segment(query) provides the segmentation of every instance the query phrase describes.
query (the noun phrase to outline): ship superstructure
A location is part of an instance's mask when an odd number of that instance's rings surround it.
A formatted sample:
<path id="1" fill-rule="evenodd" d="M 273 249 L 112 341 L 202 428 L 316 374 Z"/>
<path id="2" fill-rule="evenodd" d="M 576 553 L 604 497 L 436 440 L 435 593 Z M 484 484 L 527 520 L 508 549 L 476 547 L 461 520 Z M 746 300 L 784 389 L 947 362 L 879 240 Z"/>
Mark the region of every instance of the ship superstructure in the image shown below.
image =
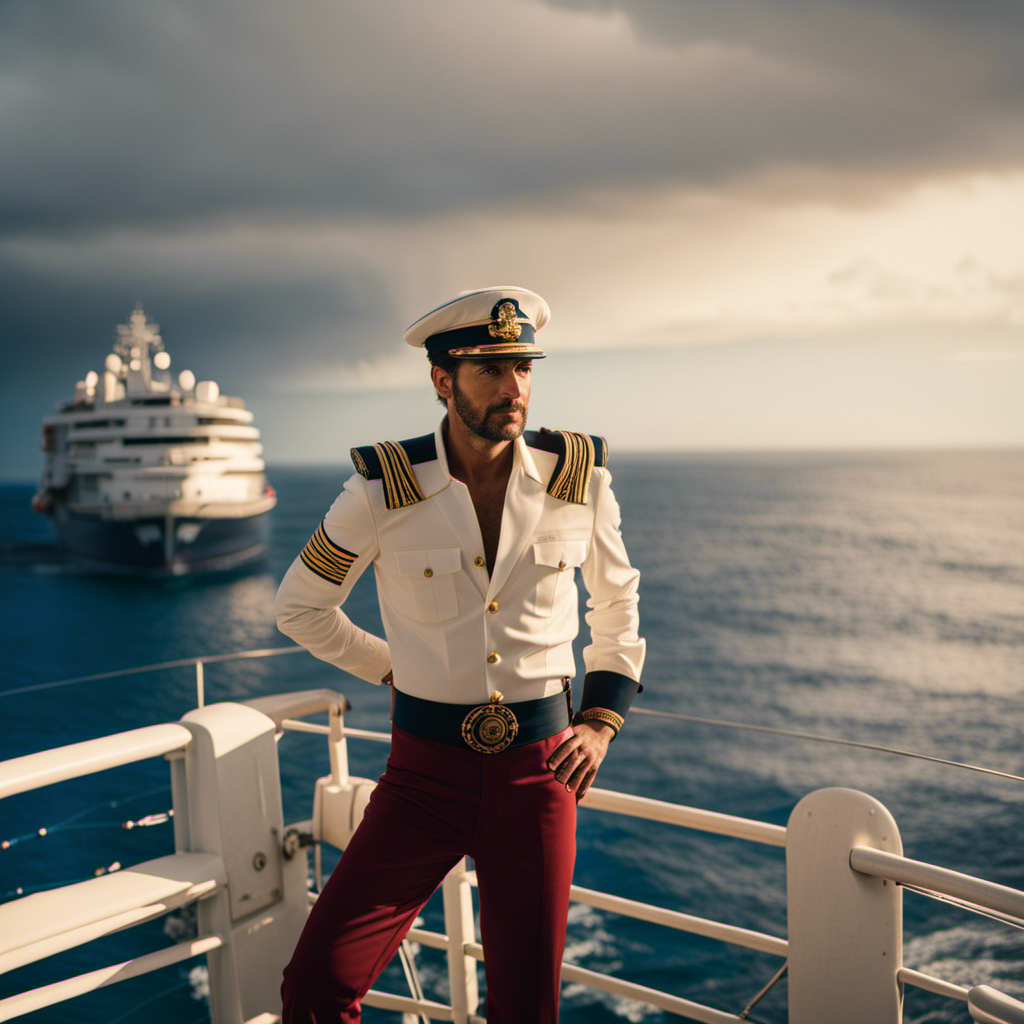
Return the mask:
<path id="1" fill-rule="evenodd" d="M 222 395 L 215 381 L 198 381 L 189 369 L 172 378 L 171 361 L 155 323 L 149 322 L 140 306 L 135 308 L 127 324 L 118 326 L 113 350 L 106 358 L 103 374 L 91 371 L 76 385 L 74 398 L 43 422 L 41 443 L 46 461 L 33 507 L 52 518 L 60 545 L 73 560 L 114 571 L 179 575 L 190 572 L 231 568 L 264 554 L 271 511 L 277 501 L 266 481 L 260 434 L 242 400 Z"/>

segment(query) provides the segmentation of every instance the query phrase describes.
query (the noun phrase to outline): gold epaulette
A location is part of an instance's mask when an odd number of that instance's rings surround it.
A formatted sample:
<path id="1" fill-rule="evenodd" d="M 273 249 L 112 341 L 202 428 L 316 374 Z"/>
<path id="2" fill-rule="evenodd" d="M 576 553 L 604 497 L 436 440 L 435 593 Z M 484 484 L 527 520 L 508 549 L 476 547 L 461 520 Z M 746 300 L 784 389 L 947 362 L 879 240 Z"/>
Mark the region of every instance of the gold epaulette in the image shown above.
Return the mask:
<path id="1" fill-rule="evenodd" d="M 607 464 L 608 456 L 607 442 L 602 437 L 578 432 L 541 430 L 540 432 L 527 432 L 526 441 L 530 445 L 558 455 L 558 461 L 546 491 L 557 499 L 578 504 L 587 504 L 589 497 L 589 483 L 595 466 L 602 467 Z"/>

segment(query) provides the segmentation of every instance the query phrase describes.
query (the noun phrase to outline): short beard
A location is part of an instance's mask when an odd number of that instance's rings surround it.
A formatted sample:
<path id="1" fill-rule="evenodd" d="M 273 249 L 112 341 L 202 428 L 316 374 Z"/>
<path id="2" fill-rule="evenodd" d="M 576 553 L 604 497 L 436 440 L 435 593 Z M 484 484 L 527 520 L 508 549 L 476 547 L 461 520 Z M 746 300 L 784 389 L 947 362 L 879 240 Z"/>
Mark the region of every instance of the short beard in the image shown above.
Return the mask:
<path id="1" fill-rule="evenodd" d="M 521 436 L 525 429 L 527 417 L 527 405 L 521 400 L 512 400 L 492 406 L 486 410 L 483 416 L 479 416 L 458 385 L 454 374 L 451 380 L 455 411 L 469 430 L 483 439 L 493 443 L 515 440 Z M 491 425 L 488 421 L 491 413 L 518 410 L 523 413 L 520 423 L 508 423 L 501 426 Z"/>

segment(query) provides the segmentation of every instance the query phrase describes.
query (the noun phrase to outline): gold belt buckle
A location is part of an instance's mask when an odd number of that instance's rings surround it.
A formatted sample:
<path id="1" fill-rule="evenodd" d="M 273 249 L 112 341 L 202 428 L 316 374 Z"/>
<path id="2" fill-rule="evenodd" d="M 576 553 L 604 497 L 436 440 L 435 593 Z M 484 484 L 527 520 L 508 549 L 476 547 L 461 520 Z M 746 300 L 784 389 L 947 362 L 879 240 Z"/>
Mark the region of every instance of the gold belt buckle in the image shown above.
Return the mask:
<path id="1" fill-rule="evenodd" d="M 511 709 L 499 703 L 503 696 L 498 690 L 492 696 L 490 703 L 475 707 L 468 712 L 463 721 L 461 728 L 462 736 L 467 745 L 475 751 L 486 754 L 495 754 L 507 748 L 514 741 L 520 725 Z"/>

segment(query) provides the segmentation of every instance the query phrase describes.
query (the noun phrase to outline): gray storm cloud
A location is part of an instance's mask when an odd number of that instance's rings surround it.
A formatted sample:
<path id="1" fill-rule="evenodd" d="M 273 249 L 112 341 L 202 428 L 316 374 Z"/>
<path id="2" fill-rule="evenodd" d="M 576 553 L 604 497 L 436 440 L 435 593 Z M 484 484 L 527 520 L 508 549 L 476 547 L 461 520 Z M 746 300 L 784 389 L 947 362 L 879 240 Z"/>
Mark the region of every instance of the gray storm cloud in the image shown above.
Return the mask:
<path id="1" fill-rule="evenodd" d="M 943 4 L 659 3 L 546 5 L 530 0 L 449 0 L 429 7 L 410 0 L 282 6 L 265 3 L 192 3 L 71 5 L 45 1 L 7 3 L 0 9 L 3 109 L 0 130 L 5 168 L 0 194 L 0 218 L 7 233 L 59 232 L 227 216 L 359 212 L 390 216 L 481 204 L 502 197 L 565 196 L 588 186 L 642 188 L 656 181 L 711 186 L 783 165 L 860 172 L 991 166 L 1020 155 L 1021 67 L 1005 38 L 1021 19 L 1013 5 L 970 5 L 957 16 Z"/>

